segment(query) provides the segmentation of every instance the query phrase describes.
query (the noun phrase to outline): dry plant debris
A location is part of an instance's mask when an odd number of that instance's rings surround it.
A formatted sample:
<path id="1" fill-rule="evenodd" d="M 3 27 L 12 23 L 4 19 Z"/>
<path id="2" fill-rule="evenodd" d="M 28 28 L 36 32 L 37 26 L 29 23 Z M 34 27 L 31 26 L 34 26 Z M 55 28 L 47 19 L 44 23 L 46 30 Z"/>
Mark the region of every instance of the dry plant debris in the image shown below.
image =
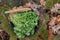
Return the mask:
<path id="1" fill-rule="evenodd" d="M 58 12 L 58 11 L 60 8 L 60 4 L 58 3 L 57 3 L 52 7 L 51 12 L 53 13 L 54 12 Z"/>
<path id="2" fill-rule="evenodd" d="M 10 37 L 8 33 L 7 33 L 1 29 L 0 30 L 0 40 L 9 40 Z"/>

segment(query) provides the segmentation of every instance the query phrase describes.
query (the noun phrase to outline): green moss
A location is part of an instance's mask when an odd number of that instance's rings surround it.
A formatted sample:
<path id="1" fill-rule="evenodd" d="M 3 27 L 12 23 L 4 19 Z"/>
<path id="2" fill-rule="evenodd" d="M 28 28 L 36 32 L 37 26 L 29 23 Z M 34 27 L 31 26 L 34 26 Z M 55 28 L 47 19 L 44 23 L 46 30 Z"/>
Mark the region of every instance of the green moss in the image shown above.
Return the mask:
<path id="1" fill-rule="evenodd" d="M 60 0 L 46 0 L 46 9 L 51 9 L 52 7 L 53 6 L 55 5 L 53 4 L 60 3 Z"/>
<path id="2" fill-rule="evenodd" d="M 0 27 L 1 28 L 7 32 L 10 36 L 10 40 L 16 40 L 16 38 L 17 38 L 15 34 L 12 30 L 9 24 L 10 24 L 8 18 L 8 17 L 5 13 L 4 14 L 5 10 L 9 10 L 11 8 L 7 7 L 7 8 L 3 6 L 0 6 L 0 20 L 2 23 Z"/>
<path id="3" fill-rule="evenodd" d="M 37 27 L 38 21 L 38 17 L 36 13 L 32 11 L 25 11 L 27 12 L 23 12 L 17 13 L 12 16 L 10 16 L 11 20 L 15 26 L 14 29 L 14 31 L 18 37 L 19 38 L 24 38 L 27 34 L 27 36 L 35 34 L 34 33 L 34 29 L 36 25 Z"/>

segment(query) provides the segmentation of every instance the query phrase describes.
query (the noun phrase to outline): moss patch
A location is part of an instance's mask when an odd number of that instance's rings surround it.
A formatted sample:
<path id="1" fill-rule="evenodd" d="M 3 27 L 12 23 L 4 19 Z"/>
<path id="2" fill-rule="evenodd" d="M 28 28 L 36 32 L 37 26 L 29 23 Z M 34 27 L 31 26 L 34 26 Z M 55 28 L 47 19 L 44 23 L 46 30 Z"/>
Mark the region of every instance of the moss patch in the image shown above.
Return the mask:
<path id="1" fill-rule="evenodd" d="M 0 28 L 1 28 L 7 32 L 10 36 L 10 40 L 16 40 L 16 38 L 17 38 L 15 34 L 12 30 L 10 26 L 9 20 L 8 19 L 8 15 L 4 14 L 5 10 L 9 10 L 10 9 L 2 6 L 0 6 L 0 20 L 2 24 L 1 24 Z"/>
<path id="2" fill-rule="evenodd" d="M 51 9 L 52 7 L 53 6 L 55 5 L 53 4 L 60 3 L 60 0 L 46 0 L 46 9 Z"/>

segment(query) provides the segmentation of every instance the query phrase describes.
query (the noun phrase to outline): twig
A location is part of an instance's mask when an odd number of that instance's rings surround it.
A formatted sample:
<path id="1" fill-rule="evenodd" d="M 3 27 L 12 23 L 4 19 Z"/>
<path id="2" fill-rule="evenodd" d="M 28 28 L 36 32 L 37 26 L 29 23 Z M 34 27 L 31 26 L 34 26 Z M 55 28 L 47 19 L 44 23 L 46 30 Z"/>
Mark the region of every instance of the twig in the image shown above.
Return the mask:
<path id="1" fill-rule="evenodd" d="M 52 40 L 53 34 L 52 33 L 52 29 L 49 29 L 48 40 Z"/>
<path id="2" fill-rule="evenodd" d="M 9 11 L 5 11 L 5 13 L 12 13 L 19 12 L 31 10 L 31 8 L 21 7 L 17 8 L 15 10 L 15 8 Z"/>

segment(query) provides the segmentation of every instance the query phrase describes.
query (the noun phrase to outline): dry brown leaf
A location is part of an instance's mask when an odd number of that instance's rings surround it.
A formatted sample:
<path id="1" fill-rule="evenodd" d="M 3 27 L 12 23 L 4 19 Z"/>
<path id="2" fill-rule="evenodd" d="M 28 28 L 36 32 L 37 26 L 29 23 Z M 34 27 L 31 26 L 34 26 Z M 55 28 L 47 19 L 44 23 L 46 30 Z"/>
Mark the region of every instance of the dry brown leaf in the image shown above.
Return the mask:
<path id="1" fill-rule="evenodd" d="M 58 3 L 57 3 L 52 7 L 51 12 L 54 13 L 52 12 L 57 12 L 58 10 L 59 8 L 60 10 L 60 4 Z"/>

